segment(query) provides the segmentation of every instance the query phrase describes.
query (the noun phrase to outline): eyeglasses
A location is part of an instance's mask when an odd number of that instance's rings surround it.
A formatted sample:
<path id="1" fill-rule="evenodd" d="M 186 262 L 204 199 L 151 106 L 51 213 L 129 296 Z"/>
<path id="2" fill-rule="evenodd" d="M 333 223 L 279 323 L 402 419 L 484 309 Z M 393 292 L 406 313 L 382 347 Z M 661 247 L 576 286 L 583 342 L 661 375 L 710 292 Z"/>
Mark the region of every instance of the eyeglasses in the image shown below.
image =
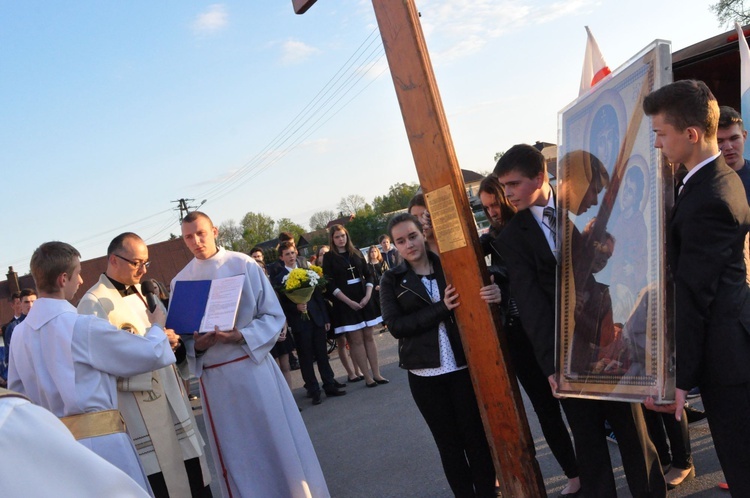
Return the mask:
<path id="1" fill-rule="evenodd" d="M 121 259 L 132 265 L 135 270 L 137 271 L 142 269 L 147 269 L 149 268 L 151 263 L 150 261 L 140 262 L 133 261 L 117 254 L 113 254 L 118 258 Z"/>

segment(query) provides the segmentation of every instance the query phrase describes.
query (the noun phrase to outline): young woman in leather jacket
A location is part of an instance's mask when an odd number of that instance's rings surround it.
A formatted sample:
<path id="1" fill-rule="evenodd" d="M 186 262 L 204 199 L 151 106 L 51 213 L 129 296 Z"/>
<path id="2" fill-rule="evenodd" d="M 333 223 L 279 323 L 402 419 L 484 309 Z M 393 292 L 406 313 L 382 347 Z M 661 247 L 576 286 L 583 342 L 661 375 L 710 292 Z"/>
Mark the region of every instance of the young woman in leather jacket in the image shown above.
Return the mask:
<path id="1" fill-rule="evenodd" d="M 426 248 L 426 240 L 420 222 L 411 214 L 403 213 L 393 217 L 388 224 L 388 232 L 402 259 L 401 263 L 383 274 L 380 292 L 382 316 L 391 334 L 399 340 L 399 363 L 402 368 L 407 369 L 411 393 L 433 436 L 438 448 L 446 477 L 456 497 L 495 497 L 495 473 L 489 447 L 486 439 L 453 312 L 460 303 L 455 287 L 446 283 L 439 257 Z M 494 284 L 481 288 L 480 295 L 486 302 L 497 303 L 501 301 L 499 288 Z"/>

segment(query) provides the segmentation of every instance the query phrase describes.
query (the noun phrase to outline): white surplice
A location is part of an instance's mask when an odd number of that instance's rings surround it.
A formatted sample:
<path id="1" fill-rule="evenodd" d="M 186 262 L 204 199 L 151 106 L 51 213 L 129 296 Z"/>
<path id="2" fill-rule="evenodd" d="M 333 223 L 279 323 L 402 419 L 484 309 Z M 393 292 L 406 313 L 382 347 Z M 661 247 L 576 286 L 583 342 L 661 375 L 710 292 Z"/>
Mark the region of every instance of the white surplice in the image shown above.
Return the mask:
<path id="1" fill-rule="evenodd" d="M 321 498 L 330 496 L 316 454 L 297 406 L 282 374 L 269 352 L 275 343 L 284 323 L 284 314 L 269 280 L 254 260 L 243 254 L 220 249 L 217 254 L 206 260 L 193 259 L 172 281 L 172 290 L 180 280 L 209 280 L 237 275 L 245 275 L 236 324 L 247 344 L 216 344 L 196 359 L 192 340 L 187 341 L 188 353 L 194 373 L 200 380 L 206 425 L 217 474 L 224 496 L 247 497 Z"/>
<path id="2" fill-rule="evenodd" d="M 117 408 L 116 378 L 133 376 L 145 372 L 149 372 L 174 363 L 175 359 L 168 340 L 160 327 L 154 326 L 143 336 L 135 335 L 115 327 L 105 320 L 92 316 L 80 316 L 71 304 L 61 299 L 39 298 L 25 320 L 15 328 L 9 366 L 9 389 L 22 393 L 35 403 L 49 410 L 58 417 L 62 417 Z M 124 471 L 145 489 L 150 491 L 150 487 L 130 437 L 126 432 L 83 439 L 79 442 Z"/>
<path id="3" fill-rule="evenodd" d="M 159 370 L 127 379 L 118 379 L 118 405 L 148 476 L 162 471 L 170 496 L 190 496 L 190 490 L 184 460 L 202 457 L 204 444 L 197 431 L 191 407 L 174 365 L 170 365 Z M 149 325 L 145 302 L 139 294 L 132 294 L 124 298 L 106 275 L 102 274 L 98 282 L 84 294 L 77 307 L 79 314 L 94 315 L 107 320 L 118 328 L 126 328 L 135 334 L 143 336 Z M 202 464 L 205 484 L 210 483 L 210 471 Z M 140 293 L 140 285 L 135 285 L 136 290 Z"/>
<path id="4" fill-rule="evenodd" d="M 68 429 L 60 420 L 47 410 L 19 397 L 0 397 L 0 454 L 9 457 L 5 465 L 0 465 L 0 492 L 7 497 L 45 497 L 52 496 L 60 498 L 145 498 L 150 495 L 131 478 L 122 471 L 76 441 Z"/>

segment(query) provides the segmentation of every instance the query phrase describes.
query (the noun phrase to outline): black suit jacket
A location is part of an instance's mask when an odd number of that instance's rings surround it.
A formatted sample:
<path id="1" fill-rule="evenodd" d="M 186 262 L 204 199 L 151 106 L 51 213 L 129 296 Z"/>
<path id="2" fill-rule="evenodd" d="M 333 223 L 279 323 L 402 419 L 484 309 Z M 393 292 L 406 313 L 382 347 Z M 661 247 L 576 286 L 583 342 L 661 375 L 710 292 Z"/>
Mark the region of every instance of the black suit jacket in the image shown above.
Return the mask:
<path id="1" fill-rule="evenodd" d="M 314 292 L 312 298 L 307 304 L 307 311 L 312 323 L 318 327 L 323 328 L 326 323 L 330 323 L 330 318 L 320 290 L 318 287 Z M 279 293 L 279 300 L 288 322 L 293 331 L 298 330 L 310 323 L 302 320 L 302 313 L 297 309 L 297 305 L 287 298 L 283 293 Z M 279 287 L 282 283 L 282 278 L 290 272 L 283 264 L 275 276 L 274 286 Z"/>
<path id="2" fill-rule="evenodd" d="M 750 381 L 750 291 L 745 280 L 746 272 L 743 256 L 744 240 L 750 226 L 750 210 L 743 185 L 736 173 L 726 165 L 721 157 L 702 168 L 689 179 L 676 199 L 668 229 L 668 259 L 675 286 L 677 367 L 677 387 L 687 390 L 697 385 L 730 385 Z"/>
<path id="3" fill-rule="evenodd" d="M 499 252 L 506 263 L 510 282 L 511 292 L 517 303 L 522 323 L 531 342 L 539 365 L 546 376 L 552 375 L 555 371 L 555 307 L 557 262 L 550 248 L 543 232 L 530 210 L 526 209 L 517 213 L 509 222 L 492 244 Z"/>

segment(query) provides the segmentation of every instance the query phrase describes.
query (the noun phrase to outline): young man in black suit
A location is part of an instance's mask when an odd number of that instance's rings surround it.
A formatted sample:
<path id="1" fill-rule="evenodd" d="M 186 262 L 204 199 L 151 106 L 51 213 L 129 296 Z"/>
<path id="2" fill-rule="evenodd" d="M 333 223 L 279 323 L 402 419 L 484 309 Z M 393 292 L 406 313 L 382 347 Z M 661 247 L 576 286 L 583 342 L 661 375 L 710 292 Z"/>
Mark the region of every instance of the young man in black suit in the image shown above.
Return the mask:
<path id="1" fill-rule="evenodd" d="M 750 226 L 750 210 L 741 180 L 722 158 L 717 143 L 718 103 L 703 81 L 682 80 L 656 90 L 643 100 L 644 112 L 650 116 L 656 137 L 654 144 L 675 167 L 682 164 L 688 171 L 678 188 L 669 226 L 667 242 L 668 260 L 675 287 L 677 368 L 675 403 L 667 407 L 679 421 L 687 391 L 699 385 L 718 457 L 733 496 L 750 496 L 750 426 L 746 423 L 750 408 L 750 290 L 746 282 L 746 271 L 743 255 L 744 240 Z"/>
<path id="2" fill-rule="evenodd" d="M 494 243 L 507 264 L 510 280 L 511 293 L 517 302 L 522 324 L 532 344 L 536 358 L 554 393 L 558 387 L 555 378 L 555 316 L 557 260 L 557 228 L 555 208 L 555 194 L 548 181 L 545 159 L 539 151 L 527 144 L 513 146 L 499 160 L 494 171 L 508 198 L 518 211 Z M 607 444 L 604 423 L 608 419 L 616 434 L 630 491 L 634 497 L 662 497 L 666 495 L 666 487 L 654 446 L 648 438 L 640 405 L 620 402 L 567 398 L 560 400 L 573 433 L 579 467 L 582 490 L 586 496 L 601 498 L 617 497 L 616 487 Z M 596 202 L 596 195 L 603 185 L 591 195 L 587 190 L 578 204 L 579 214 Z"/>
<path id="3" fill-rule="evenodd" d="M 327 354 L 326 334 L 330 326 L 330 319 L 320 290 L 316 288 L 310 301 L 304 304 L 295 304 L 283 293 L 279 293 L 279 301 L 292 331 L 299 356 L 300 367 L 306 390 L 314 405 L 321 404 L 320 386 L 314 371 L 314 365 L 316 361 L 326 395 L 330 397 L 346 395 L 345 385 L 336 381 Z M 280 243 L 277 251 L 282 265 L 277 272 L 273 282 L 276 287 L 283 285 L 283 278 L 296 268 L 304 268 L 299 265 L 298 253 L 292 240 L 288 240 Z M 307 317 L 302 316 L 306 313 Z"/>

